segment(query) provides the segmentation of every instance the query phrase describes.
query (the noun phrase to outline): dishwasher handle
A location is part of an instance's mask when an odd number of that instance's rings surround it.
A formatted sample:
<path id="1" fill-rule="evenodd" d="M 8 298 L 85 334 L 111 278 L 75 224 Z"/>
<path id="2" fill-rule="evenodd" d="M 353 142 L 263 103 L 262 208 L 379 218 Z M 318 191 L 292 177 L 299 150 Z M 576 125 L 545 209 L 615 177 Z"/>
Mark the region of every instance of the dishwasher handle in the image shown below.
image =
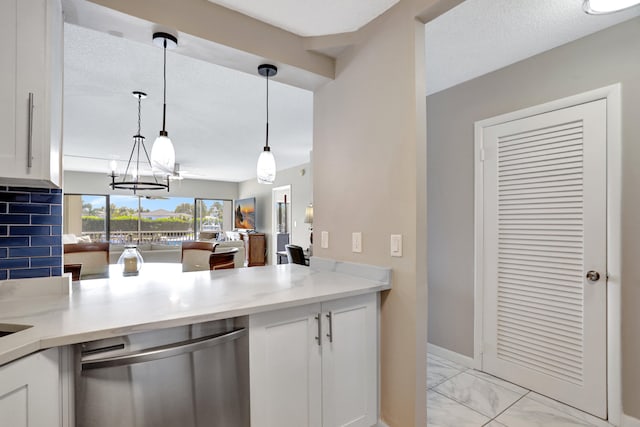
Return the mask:
<path id="1" fill-rule="evenodd" d="M 123 366 L 163 359 L 204 349 L 232 341 L 239 338 L 247 333 L 245 328 L 240 328 L 230 332 L 202 337 L 138 351 L 119 355 L 99 358 L 89 356 L 81 358 L 81 366 L 83 370 Z"/>

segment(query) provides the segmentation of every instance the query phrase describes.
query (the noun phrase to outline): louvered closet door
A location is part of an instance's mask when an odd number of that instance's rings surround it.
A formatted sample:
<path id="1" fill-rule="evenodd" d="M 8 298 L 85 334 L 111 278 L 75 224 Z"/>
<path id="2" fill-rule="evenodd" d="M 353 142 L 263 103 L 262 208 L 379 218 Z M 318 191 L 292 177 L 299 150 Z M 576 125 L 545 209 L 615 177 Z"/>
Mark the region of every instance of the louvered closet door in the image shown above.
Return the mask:
<path id="1" fill-rule="evenodd" d="M 485 128 L 482 141 L 485 157 L 483 164 L 484 262 L 484 326 L 483 370 L 601 417 L 606 416 L 606 100 L 601 100 Z M 598 271 L 602 277 L 596 282 L 589 282 L 584 275 L 590 270 Z"/>

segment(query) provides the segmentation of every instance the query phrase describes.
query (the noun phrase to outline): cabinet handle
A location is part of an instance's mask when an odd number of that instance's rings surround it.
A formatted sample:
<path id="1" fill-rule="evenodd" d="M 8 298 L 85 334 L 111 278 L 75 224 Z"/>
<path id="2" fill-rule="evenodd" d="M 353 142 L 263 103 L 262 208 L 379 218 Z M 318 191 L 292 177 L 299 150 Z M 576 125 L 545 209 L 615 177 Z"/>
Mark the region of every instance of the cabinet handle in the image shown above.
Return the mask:
<path id="1" fill-rule="evenodd" d="M 327 317 L 329 324 L 329 331 L 327 335 L 328 339 L 329 337 L 329 342 L 332 343 L 333 341 L 332 322 L 332 313 L 330 310 L 326 316 Z"/>
<path id="2" fill-rule="evenodd" d="M 29 94 L 28 119 L 28 134 L 27 157 L 27 167 L 30 168 L 32 167 L 32 156 L 33 134 L 33 119 L 34 99 L 34 95 L 31 91 Z"/>
<path id="3" fill-rule="evenodd" d="M 316 320 L 317 324 L 317 335 L 315 338 L 317 342 L 318 345 L 321 346 L 321 338 L 322 334 L 321 329 L 321 313 L 319 313 L 313 318 Z"/>

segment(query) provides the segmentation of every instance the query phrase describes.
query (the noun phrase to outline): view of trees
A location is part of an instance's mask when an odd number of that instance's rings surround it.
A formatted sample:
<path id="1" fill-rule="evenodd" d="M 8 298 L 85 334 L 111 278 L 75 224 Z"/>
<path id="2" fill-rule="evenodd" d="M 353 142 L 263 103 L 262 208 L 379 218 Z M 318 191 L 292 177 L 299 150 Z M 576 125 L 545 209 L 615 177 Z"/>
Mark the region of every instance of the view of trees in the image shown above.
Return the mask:
<path id="1" fill-rule="evenodd" d="M 190 203 L 183 198 L 137 199 L 129 197 L 116 196 L 111 198 L 109 208 L 111 240 L 124 238 L 129 239 L 142 240 L 137 233 L 153 233 L 153 239 L 163 239 L 163 232 L 173 232 L 172 237 L 177 232 L 181 232 L 193 239 L 194 219 L 198 226 L 197 230 L 203 231 L 222 230 L 224 206 L 225 201 L 197 199 Z M 97 200 L 103 204 L 95 206 L 90 202 L 94 202 L 102 196 L 82 197 L 82 233 L 101 233 L 103 240 L 106 229 L 105 221 L 107 214 L 102 200 Z"/>

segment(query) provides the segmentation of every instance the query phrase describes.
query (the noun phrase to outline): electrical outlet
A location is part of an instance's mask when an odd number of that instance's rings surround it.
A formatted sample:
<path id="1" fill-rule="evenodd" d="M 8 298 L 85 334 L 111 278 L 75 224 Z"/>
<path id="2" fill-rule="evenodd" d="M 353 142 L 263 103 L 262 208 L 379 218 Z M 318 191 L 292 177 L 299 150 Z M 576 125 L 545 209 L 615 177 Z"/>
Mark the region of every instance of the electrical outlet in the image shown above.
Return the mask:
<path id="1" fill-rule="evenodd" d="M 359 253 L 363 252 L 362 251 L 362 233 L 360 232 L 355 232 L 353 233 L 352 234 L 352 252 Z"/>
<path id="2" fill-rule="evenodd" d="M 390 242 L 390 255 L 393 257 L 401 257 L 402 255 L 402 235 L 391 235 Z"/>
<path id="3" fill-rule="evenodd" d="M 329 246 L 329 235 L 328 231 L 322 231 L 321 234 L 321 248 L 327 249 Z"/>

